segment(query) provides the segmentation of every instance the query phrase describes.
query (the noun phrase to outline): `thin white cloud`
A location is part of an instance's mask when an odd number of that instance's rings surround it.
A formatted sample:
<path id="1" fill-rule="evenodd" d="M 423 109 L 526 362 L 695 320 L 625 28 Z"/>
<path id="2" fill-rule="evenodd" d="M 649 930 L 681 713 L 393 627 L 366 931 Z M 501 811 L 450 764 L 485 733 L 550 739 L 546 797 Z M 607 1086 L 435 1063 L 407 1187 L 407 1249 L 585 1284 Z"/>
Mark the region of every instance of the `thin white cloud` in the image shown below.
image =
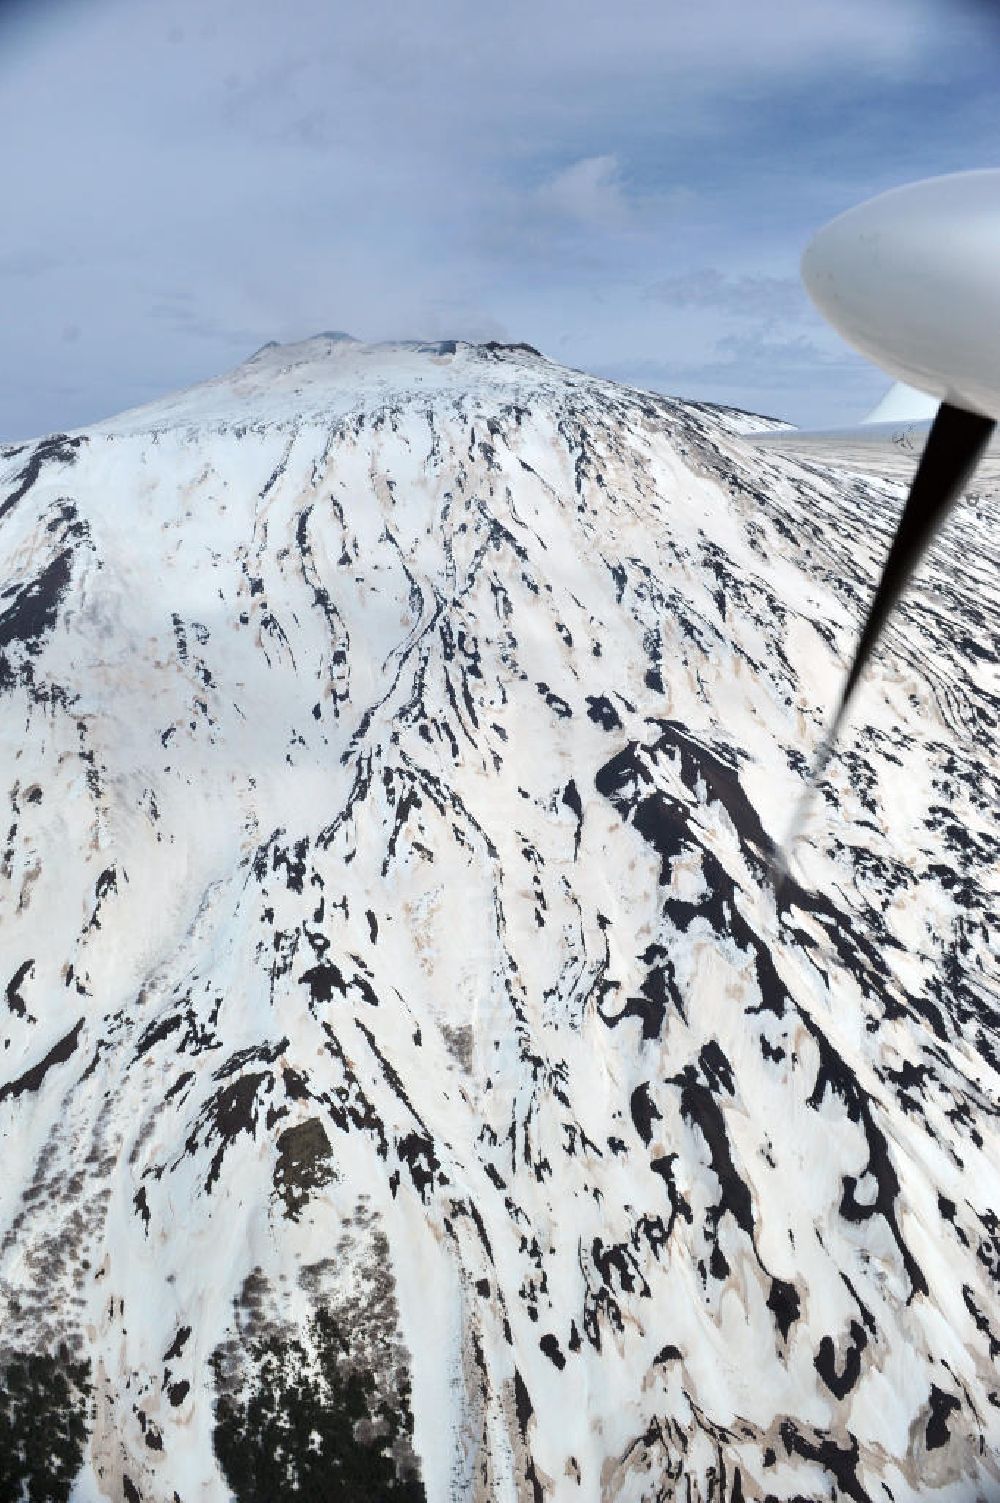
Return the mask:
<path id="1" fill-rule="evenodd" d="M 419 315 L 419 326 L 412 331 L 417 335 L 431 340 L 460 339 L 474 344 L 491 341 L 508 342 L 514 338 L 508 326 L 480 308 L 458 298 L 432 298 L 427 301 Z"/>
<path id="2" fill-rule="evenodd" d="M 674 395 L 684 395 L 778 416 L 790 416 L 807 426 L 822 427 L 857 422 L 886 388 L 887 377 L 847 348 L 827 339 L 825 333 L 784 335 L 761 328 L 746 333 L 726 335 L 695 348 L 679 346 L 673 354 L 612 362 L 602 367 L 601 373 L 624 382 Z"/>
<path id="3" fill-rule="evenodd" d="M 696 366 L 699 350 L 756 317 L 792 322 L 799 250 L 807 232 L 829 214 L 889 182 L 996 156 L 1000 143 L 990 69 L 982 68 L 976 87 L 941 89 L 981 60 L 958 0 L 698 0 L 619 0 L 514 0 L 489 8 L 458 0 L 332 2 L 322 0 L 90 0 L 20 8 L 49 21 L 6 27 L 0 0 L 0 300 L 0 367 L 17 373 L 0 402 L 0 436 L 83 422 L 230 365 L 239 348 L 341 326 L 365 338 L 505 331 L 587 366 L 624 353 L 637 361 L 674 342 Z M 898 80 L 912 79 L 922 114 L 891 115 Z M 67 369 L 83 397 L 67 407 L 53 385 Z M 947 93 L 947 110 L 925 123 L 928 101 Z"/>
<path id="4" fill-rule="evenodd" d="M 563 169 L 541 185 L 534 198 L 540 210 L 598 229 L 620 228 L 628 220 L 629 208 L 622 185 L 617 157 L 611 153 L 582 158 Z"/>
<path id="5" fill-rule="evenodd" d="M 694 269 L 683 274 L 657 280 L 646 288 L 644 295 L 649 300 L 679 307 L 696 307 L 720 310 L 740 316 L 797 321 L 809 313 L 809 304 L 798 277 L 778 277 L 760 274 L 736 276 L 727 275 L 711 266 Z"/>
<path id="6" fill-rule="evenodd" d="M 44 248 L 33 248 L 29 244 L 18 248 L 0 252 L 0 279 L 31 279 L 42 276 L 65 265 L 64 258 Z"/>

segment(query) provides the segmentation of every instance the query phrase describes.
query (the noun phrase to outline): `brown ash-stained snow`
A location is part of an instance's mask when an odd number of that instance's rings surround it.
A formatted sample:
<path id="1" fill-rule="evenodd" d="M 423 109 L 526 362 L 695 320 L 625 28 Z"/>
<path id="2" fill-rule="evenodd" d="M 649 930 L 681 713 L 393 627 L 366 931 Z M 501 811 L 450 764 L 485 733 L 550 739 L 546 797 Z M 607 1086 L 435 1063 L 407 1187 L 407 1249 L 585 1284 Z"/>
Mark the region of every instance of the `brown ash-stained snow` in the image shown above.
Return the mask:
<path id="1" fill-rule="evenodd" d="M 74 1498 L 249 1498 L 225 1450 L 272 1358 L 308 1407 L 340 1406 L 321 1445 L 427 1499 L 914 1498 L 930 1486 L 951 1503 L 1000 1488 L 997 968 L 997 660 L 991 625 L 999 549 L 992 505 L 967 501 L 891 629 L 777 907 L 768 877 L 902 499 L 899 487 L 760 455 L 740 443 L 748 415 L 653 397 L 567 371 L 527 350 L 447 345 L 372 347 L 327 338 L 263 351 L 230 376 L 78 434 L 0 456 L 0 561 L 2 1076 L 6 1171 L 0 1191 L 0 1367 L 32 1340 L 91 1365 L 90 1432 Z"/>

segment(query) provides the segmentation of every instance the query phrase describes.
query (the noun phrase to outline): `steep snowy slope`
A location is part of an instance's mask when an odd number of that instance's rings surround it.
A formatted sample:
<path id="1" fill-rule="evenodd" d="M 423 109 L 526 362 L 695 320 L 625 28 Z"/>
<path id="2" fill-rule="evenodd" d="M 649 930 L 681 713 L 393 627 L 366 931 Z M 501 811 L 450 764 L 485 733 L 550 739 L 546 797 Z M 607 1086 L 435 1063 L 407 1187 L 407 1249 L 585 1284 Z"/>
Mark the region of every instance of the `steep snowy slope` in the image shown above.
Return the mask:
<path id="1" fill-rule="evenodd" d="M 280 1499 L 583 1500 L 988 1497 L 1000 1487 L 997 841 L 997 523 L 992 503 L 967 501 L 888 637 L 778 907 L 766 877 L 877 572 L 902 490 L 752 452 L 739 441 L 747 416 L 648 396 L 564 370 L 523 347 L 363 346 L 326 336 L 261 352 L 230 376 L 79 434 L 4 450 L 0 459 L 0 794 L 7 803 L 0 908 L 4 1176 L 0 1180 L 0 1475 L 47 1476 L 45 1496 L 142 1500 Z"/>

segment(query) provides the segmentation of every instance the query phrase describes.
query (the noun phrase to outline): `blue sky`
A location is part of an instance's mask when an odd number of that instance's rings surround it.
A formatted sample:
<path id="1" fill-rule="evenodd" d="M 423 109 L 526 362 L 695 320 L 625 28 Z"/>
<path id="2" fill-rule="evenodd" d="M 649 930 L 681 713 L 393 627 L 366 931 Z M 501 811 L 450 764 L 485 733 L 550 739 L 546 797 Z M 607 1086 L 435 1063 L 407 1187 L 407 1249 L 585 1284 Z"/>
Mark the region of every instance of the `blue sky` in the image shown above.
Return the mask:
<path id="1" fill-rule="evenodd" d="M 661 391 L 727 402 L 814 425 L 854 420 L 874 402 L 888 382 L 844 347 L 811 309 L 798 283 L 798 259 L 811 231 L 840 210 L 890 185 L 940 172 L 1000 164 L 1000 30 L 993 5 L 951 0 L 560 0 L 283 0 L 0 0 L 0 437 L 11 439 L 83 424 L 226 369 L 264 343 L 340 327 L 362 338 L 454 337 L 526 340 L 562 362 Z"/>

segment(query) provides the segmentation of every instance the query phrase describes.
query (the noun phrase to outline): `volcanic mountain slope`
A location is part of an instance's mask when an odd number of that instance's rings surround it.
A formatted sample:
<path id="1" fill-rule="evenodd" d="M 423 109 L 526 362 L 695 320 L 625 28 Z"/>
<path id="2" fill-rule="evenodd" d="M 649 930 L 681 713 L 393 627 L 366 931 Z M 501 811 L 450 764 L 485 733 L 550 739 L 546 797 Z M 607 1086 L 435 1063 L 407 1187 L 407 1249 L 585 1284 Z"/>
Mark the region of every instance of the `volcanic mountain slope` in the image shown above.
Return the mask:
<path id="1" fill-rule="evenodd" d="M 230 376 L 75 435 L 4 449 L 0 466 L 0 669 L 3 781 L 0 1301 L 0 1478 L 79 1500 L 602 1500 L 989 1497 L 1000 1487 L 997 967 L 997 526 L 992 504 L 968 500 L 888 636 L 778 906 L 767 876 L 876 576 L 902 491 L 748 451 L 738 435 L 764 420 L 635 392 L 556 367 L 524 346 L 365 346 L 326 337 L 262 351 Z"/>

